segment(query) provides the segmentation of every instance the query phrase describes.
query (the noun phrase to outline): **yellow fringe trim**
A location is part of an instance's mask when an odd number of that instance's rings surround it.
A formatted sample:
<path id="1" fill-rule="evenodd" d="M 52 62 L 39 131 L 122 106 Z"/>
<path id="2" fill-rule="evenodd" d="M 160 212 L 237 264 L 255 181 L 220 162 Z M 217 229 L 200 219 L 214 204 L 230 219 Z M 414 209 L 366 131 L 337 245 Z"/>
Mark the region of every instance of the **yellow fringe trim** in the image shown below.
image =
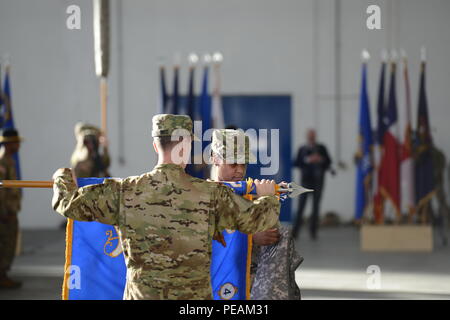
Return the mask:
<path id="1" fill-rule="evenodd" d="M 73 222 L 72 218 L 67 220 L 66 233 L 66 247 L 65 256 L 64 277 L 62 289 L 62 300 L 69 300 L 69 293 L 68 282 L 70 274 L 69 275 L 68 269 L 71 265 L 72 253 L 73 228 Z"/>
<path id="2" fill-rule="evenodd" d="M 251 294 L 251 267 L 252 247 L 252 235 L 249 234 L 248 237 L 248 246 L 247 261 L 246 280 L 246 300 L 250 300 Z"/>

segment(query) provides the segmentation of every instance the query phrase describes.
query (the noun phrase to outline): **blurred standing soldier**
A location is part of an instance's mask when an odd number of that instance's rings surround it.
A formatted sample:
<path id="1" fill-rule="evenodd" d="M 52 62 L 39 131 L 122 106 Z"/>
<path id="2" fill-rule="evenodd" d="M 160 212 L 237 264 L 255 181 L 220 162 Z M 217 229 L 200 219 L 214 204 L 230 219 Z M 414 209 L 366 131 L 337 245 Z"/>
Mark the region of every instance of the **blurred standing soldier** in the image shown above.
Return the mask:
<path id="1" fill-rule="evenodd" d="M 75 172 L 76 176 L 81 178 L 92 177 L 109 177 L 110 175 L 108 171 L 110 164 L 110 160 L 106 138 L 101 133 L 100 129 L 95 126 L 79 122 L 75 127 L 75 135 L 77 142 L 77 144 L 71 158 L 71 165 Z M 100 146 L 103 146 L 103 152 L 100 152 Z"/>
<path id="2" fill-rule="evenodd" d="M 228 228 L 235 228 L 246 233 L 253 233 L 270 228 L 277 223 L 280 207 L 275 191 L 274 183 L 257 181 L 256 185 L 259 198 L 254 201 L 247 200 L 237 195 L 229 188 L 214 182 L 209 182 L 189 176 L 184 170 L 190 158 L 192 138 L 192 121 L 189 116 L 162 114 L 153 117 L 153 146 L 158 155 L 158 163 L 151 172 L 121 180 L 109 179 L 101 184 L 78 188 L 71 169 L 58 169 L 54 175 L 54 194 L 52 202 L 53 208 L 65 217 L 82 221 L 96 221 L 117 227 L 123 249 L 127 270 L 127 281 L 123 299 L 212 299 L 210 279 L 211 242 L 214 234 Z"/>
<path id="3" fill-rule="evenodd" d="M 446 166 L 446 158 L 444 153 L 433 144 L 431 151 L 432 151 L 434 182 L 436 193 L 436 199 L 438 203 L 438 212 L 437 217 L 441 231 L 443 242 L 446 246 L 448 240 L 446 235 L 448 220 L 450 212 L 446 199 L 444 184 L 444 178 Z"/>
<path id="4" fill-rule="evenodd" d="M 15 255 L 19 228 L 17 215 L 21 208 L 21 194 L 20 189 L 8 188 L 0 188 L 0 289 L 12 289 L 21 287 L 21 282 L 14 281 L 7 276 Z M 13 155 L 19 151 L 21 139 L 16 129 L 5 129 L 0 137 L 0 142 L 2 145 L 0 152 L 0 180 L 17 180 L 16 169 L 16 164 Z"/>
<path id="5" fill-rule="evenodd" d="M 315 190 L 313 192 L 300 195 L 297 219 L 294 225 L 293 232 L 293 236 L 297 238 L 303 222 L 303 213 L 307 198 L 312 195 L 313 201 L 312 212 L 310 220 L 310 235 L 313 240 L 317 240 L 317 233 L 319 221 L 320 202 L 323 188 L 324 186 L 324 179 L 326 171 L 330 168 L 331 160 L 325 146 L 316 142 L 316 133 L 314 129 L 310 129 L 307 133 L 307 144 L 299 148 L 295 166 L 299 168 L 301 172 L 301 183 L 304 187 Z"/>
<path id="6" fill-rule="evenodd" d="M 300 291 L 295 281 L 295 271 L 303 260 L 296 251 L 292 240 L 291 229 L 277 224 L 270 229 L 253 234 L 252 261 L 252 275 L 251 300 L 289 300 L 300 299 Z M 211 145 L 213 166 L 211 176 L 214 181 L 222 181 L 235 182 L 244 180 L 246 173 L 247 165 L 256 161 L 255 156 L 251 153 L 249 139 L 242 130 L 228 129 L 218 129 L 213 132 Z M 216 240 L 226 247 L 223 234 L 215 235 Z M 227 255 L 228 260 L 235 258 Z"/>

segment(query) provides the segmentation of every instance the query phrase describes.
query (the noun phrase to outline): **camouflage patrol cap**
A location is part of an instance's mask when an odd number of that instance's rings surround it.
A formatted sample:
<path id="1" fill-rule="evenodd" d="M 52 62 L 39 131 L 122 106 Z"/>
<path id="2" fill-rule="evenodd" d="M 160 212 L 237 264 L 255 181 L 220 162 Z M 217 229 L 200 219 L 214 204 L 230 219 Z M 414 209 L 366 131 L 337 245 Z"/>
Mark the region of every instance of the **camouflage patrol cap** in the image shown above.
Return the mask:
<path id="1" fill-rule="evenodd" d="M 101 130 L 97 127 L 96 126 L 81 122 L 78 122 L 75 126 L 75 136 L 78 137 L 82 137 L 90 135 L 99 136 L 100 136 L 101 132 Z"/>
<path id="2" fill-rule="evenodd" d="M 212 138 L 211 148 L 212 152 L 221 157 L 225 162 L 231 164 L 236 163 L 241 164 L 256 163 L 256 157 L 251 153 L 250 148 L 250 141 L 248 136 L 246 136 L 242 130 L 226 129 L 217 129 L 213 131 Z"/>
<path id="3" fill-rule="evenodd" d="M 179 136 L 186 136 L 190 135 L 196 141 L 200 141 L 193 133 L 193 123 L 190 117 L 186 115 L 160 114 L 153 116 L 152 123 L 153 126 L 152 131 L 152 137 L 159 137 L 176 135 Z"/>
<path id="4" fill-rule="evenodd" d="M 4 129 L 1 134 L 0 137 L 0 143 L 4 143 L 2 144 L 8 143 L 12 143 L 19 142 L 23 141 L 23 138 L 19 136 L 18 130 L 11 128 L 7 129 Z"/>

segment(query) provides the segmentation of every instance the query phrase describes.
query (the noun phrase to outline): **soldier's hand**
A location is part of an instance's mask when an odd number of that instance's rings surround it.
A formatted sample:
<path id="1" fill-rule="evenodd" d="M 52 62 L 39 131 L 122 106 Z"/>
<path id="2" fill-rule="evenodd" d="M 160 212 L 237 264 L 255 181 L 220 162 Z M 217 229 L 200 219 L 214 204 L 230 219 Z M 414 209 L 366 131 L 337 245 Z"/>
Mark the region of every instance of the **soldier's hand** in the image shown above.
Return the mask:
<path id="1" fill-rule="evenodd" d="M 262 179 L 261 181 L 257 179 L 253 181 L 256 187 L 257 195 L 258 197 L 270 195 L 274 195 L 275 193 L 275 182 L 274 180 L 270 180 Z"/>
<path id="2" fill-rule="evenodd" d="M 287 181 L 283 181 L 279 183 L 278 182 L 279 187 L 283 188 L 287 188 L 289 187 L 289 183 L 285 182 Z"/>
<path id="3" fill-rule="evenodd" d="M 54 180 L 59 177 L 66 175 L 66 177 L 68 173 L 70 173 L 75 184 L 78 186 L 77 183 L 77 177 L 76 177 L 73 169 L 69 168 L 61 168 L 57 170 L 56 170 L 52 177 L 53 181 Z"/>
<path id="4" fill-rule="evenodd" d="M 213 236 L 213 240 L 215 240 L 222 244 L 223 247 L 226 247 L 226 243 L 222 233 L 217 233 Z"/>
<path id="5" fill-rule="evenodd" d="M 100 134 L 99 141 L 100 145 L 104 147 L 104 148 L 108 148 L 109 143 L 107 138 L 106 136 L 102 134 L 101 136 Z"/>
<path id="6" fill-rule="evenodd" d="M 74 182 L 77 186 L 78 188 L 77 176 L 75 174 L 75 170 L 71 169 L 72 177 Z"/>
<path id="7" fill-rule="evenodd" d="M 279 229 L 270 229 L 270 230 L 259 232 L 254 234 L 253 236 L 253 240 L 256 245 L 262 246 L 266 246 L 276 244 L 280 239 L 280 234 L 278 230 Z"/>

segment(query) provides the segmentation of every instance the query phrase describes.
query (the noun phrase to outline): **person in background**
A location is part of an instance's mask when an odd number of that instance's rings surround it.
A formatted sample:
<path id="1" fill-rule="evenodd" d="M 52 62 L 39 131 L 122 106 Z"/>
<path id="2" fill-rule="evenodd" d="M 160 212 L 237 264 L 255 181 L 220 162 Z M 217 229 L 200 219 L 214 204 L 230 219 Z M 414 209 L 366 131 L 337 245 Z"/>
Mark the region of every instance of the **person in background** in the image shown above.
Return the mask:
<path id="1" fill-rule="evenodd" d="M 15 256 L 19 228 L 18 221 L 18 213 L 21 209 L 21 193 L 20 189 L 10 188 L 0 188 L 0 289 L 13 289 L 21 287 L 21 283 L 10 279 L 7 275 Z M 15 129 L 5 129 L 0 137 L 0 142 L 2 146 L 0 152 L 0 180 L 17 180 L 16 165 L 13 157 L 19 150 L 22 139 Z"/>
<path id="2" fill-rule="evenodd" d="M 448 205 L 447 200 L 444 183 L 444 179 L 446 167 L 446 157 L 442 150 L 438 148 L 433 144 L 432 148 L 433 174 L 435 188 L 436 192 L 435 194 L 438 208 L 437 209 L 437 213 L 434 218 L 439 227 L 439 231 L 441 235 L 442 241 L 444 245 L 447 245 L 448 241 L 447 233 L 448 223 L 450 215 L 450 209 Z"/>
<path id="3" fill-rule="evenodd" d="M 311 239 L 316 240 L 319 226 L 319 218 L 320 204 L 325 178 L 326 171 L 330 169 L 331 164 L 331 160 L 326 147 L 316 142 L 316 131 L 310 128 L 307 132 L 307 144 L 299 148 L 296 160 L 294 165 L 301 170 L 301 185 L 306 188 L 313 189 L 314 192 L 302 194 L 299 200 L 298 214 L 293 229 L 293 236 L 297 238 L 303 222 L 303 213 L 308 197 L 312 197 L 313 199 L 312 211 L 309 228 Z"/>
<path id="4" fill-rule="evenodd" d="M 71 158 L 71 165 L 77 177 L 83 178 L 90 177 L 109 177 L 110 175 L 108 171 L 110 164 L 110 159 L 108 151 L 107 139 L 102 135 L 100 129 L 95 126 L 79 122 L 75 125 L 75 135 L 77 142 L 77 144 Z M 102 151 L 100 147 L 104 147 Z"/>

